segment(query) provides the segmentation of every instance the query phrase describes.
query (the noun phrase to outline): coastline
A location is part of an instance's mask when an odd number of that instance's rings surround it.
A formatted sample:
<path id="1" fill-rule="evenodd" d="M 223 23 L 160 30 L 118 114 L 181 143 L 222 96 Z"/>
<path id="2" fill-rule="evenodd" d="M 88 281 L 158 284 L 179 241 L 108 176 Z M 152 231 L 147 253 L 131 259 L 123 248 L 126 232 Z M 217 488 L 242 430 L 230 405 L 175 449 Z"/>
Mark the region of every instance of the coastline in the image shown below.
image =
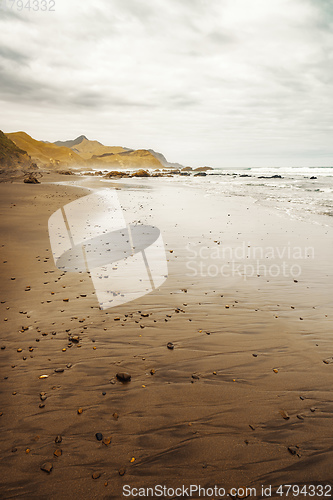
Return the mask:
<path id="1" fill-rule="evenodd" d="M 137 487 L 164 484 L 174 487 L 184 484 L 220 485 L 226 488 L 293 484 L 330 484 L 332 459 L 330 415 L 333 409 L 332 392 L 332 364 L 322 362 L 332 356 L 331 320 L 332 229 L 290 219 L 247 198 L 205 196 L 199 185 L 192 188 L 160 179 L 148 179 L 132 183 L 103 181 L 95 178 L 83 181 L 83 187 L 55 184 L 26 185 L 22 183 L 1 184 L 1 233 L 4 237 L 1 253 L 1 320 L 3 333 L 1 342 L 2 426 L 2 498 L 120 498 L 124 483 Z M 168 257 L 169 277 L 159 290 L 113 310 L 100 311 L 89 276 L 61 272 L 54 267 L 47 232 L 47 218 L 61 206 L 87 193 L 86 187 L 98 189 L 116 185 L 129 218 L 156 224 L 162 233 Z M 205 265 L 222 265 L 210 251 L 222 245 L 234 249 L 243 245 L 314 248 L 314 259 L 301 259 L 301 276 L 275 276 L 208 275 L 207 271 L 194 275 L 188 264 L 193 256 L 187 246 L 190 242 Z M 120 369 L 133 375 L 130 384 L 111 383 Z M 62 351 L 68 344 L 68 331 L 80 335 L 80 344 Z M 97 431 L 113 438 L 108 447 L 95 439 Z M 43 462 L 52 462 L 53 470 L 49 475 L 39 469 Z M 45 407 L 39 408 L 41 391 L 46 393 Z M 64 177 L 49 175 L 47 181 L 60 182 Z M 279 258 L 275 255 L 268 264 L 279 265 Z M 58 434 L 63 437 L 60 446 L 53 441 Z M 52 456 L 57 447 L 63 451 L 60 457 Z M 167 342 L 174 342 L 174 350 L 166 349 Z M 44 373 L 50 375 L 45 381 L 37 378 Z M 92 479 L 93 472 L 100 472 L 100 479 Z M 54 373 L 54 369 L 63 367 L 64 373 Z M 144 208 L 138 212 L 138 198 Z M 297 449 L 294 456 L 287 448 Z"/>

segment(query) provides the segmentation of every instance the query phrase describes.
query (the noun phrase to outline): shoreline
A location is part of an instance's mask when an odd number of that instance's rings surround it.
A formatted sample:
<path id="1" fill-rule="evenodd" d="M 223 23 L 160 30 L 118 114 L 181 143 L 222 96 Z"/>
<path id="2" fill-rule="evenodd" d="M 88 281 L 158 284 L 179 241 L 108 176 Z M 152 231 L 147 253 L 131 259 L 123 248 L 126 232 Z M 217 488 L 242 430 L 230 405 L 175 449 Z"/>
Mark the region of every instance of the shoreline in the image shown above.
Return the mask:
<path id="1" fill-rule="evenodd" d="M 330 252 L 333 240 L 332 229 L 293 220 L 249 199 L 233 197 L 203 196 L 200 186 L 189 188 L 178 183 L 146 180 L 142 183 L 113 182 L 129 220 L 156 225 L 162 231 L 169 267 L 169 277 L 158 291 L 114 309 L 100 311 L 91 281 L 87 274 L 63 273 L 54 266 L 47 233 L 47 218 L 61 206 L 87 193 L 86 184 L 90 190 L 110 186 L 110 181 L 95 179 L 79 180 L 83 185 L 41 183 L 37 185 L 1 184 L 1 233 L 5 236 L 1 252 L 1 320 L 2 327 L 1 374 L 3 440 L 2 445 L 2 496 L 6 498 L 120 498 L 124 483 L 139 488 L 161 483 L 174 487 L 184 484 L 220 485 L 226 488 L 290 484 L 331 484 L 330 414 L 333 409 L 331 393 L 333 364 L 324 363 L 332 354 L 331 320 L 332 266 Z M 191 276 L 187 265 L 191 256 L 186 246 L 189 242 L 198 249 L 213 250 L 223 245 L 234 249 L 243 244 L 283 248 L 290 244 L 303 248 L 313 246 L 315 259 L 302 259 L 302 273 L 295 283 L 294 277 L 241 276 Z M 117 383 L 115 376 L 118 371 L 130 372 L 132 379 L 128 384 Z M 110 445 L 103 445 L 95 439 L 96 432 L 113 437 Z M 80 336 L 79 345 L 68 346 L 68 334 Z M 50 474 L 40 471 L 40 465 L 46 462 L 54 464 Z M 210 255 L 199 261 L 215 265 L 217 260 Z M 279 266 L 279 256 L 275 256 L 268 263 Z M 51 175 L 47 180 L 57 182 L 64 177 Z M 62 435 L 61 445 L 54 442 L 56 435 Z M 60 448 L 63 454 L 56 458 L 52 453 Z M 167 342 L 174 343 L 174 350 L 166 349 Z M 91 479 L 94 472 L 102 474 L 97 480 Z M 40 392 L 45 392 L 47 399 L 41 402 Z M 40 374 L 48 374 L 47 380 L 39 379 Z"/>

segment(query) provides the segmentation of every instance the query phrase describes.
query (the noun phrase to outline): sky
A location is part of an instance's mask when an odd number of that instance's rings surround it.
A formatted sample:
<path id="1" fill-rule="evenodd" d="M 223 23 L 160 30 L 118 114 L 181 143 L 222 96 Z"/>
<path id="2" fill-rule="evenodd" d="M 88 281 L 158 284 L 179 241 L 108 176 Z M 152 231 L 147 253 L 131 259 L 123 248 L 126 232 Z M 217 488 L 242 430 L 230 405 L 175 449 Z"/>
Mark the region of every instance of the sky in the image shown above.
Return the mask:
<path id="1" fill-rule="evenodd" d="M 333 166 L 333 0 L 95 0 L 89 3 L 78 0 L 31 0 L 29 11 L 27 1 L 14 0 L 0 0 L 0 129 L 7 132 L 23 130 L 36 139 L 51 141 L 73 139 L 81 134 L 105 144 L 135 148 L 151 148 L 164 154 L 169 161 L 195 166 L 207 165 L 226 168 L 266 166 Z"/>

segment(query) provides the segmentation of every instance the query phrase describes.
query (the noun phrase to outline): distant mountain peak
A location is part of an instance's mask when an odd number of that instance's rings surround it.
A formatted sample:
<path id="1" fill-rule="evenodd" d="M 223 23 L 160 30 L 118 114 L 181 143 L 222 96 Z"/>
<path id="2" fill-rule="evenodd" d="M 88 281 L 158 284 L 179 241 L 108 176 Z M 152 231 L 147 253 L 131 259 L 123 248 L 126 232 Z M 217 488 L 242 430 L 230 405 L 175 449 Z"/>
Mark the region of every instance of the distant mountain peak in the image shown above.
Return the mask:
<path id="1" fill-rule="evenodd" d="M 58 141 L 54 142 L 55 145 L 60 146 L 64 146 L 70 148 L 71 148 L 79 144 L 83 141 L 85 140 L 88 141 L 87 137 L 85 135 L 81 135 L 76 138 L 77 139 L 72 140 L 62 141 Z"/>

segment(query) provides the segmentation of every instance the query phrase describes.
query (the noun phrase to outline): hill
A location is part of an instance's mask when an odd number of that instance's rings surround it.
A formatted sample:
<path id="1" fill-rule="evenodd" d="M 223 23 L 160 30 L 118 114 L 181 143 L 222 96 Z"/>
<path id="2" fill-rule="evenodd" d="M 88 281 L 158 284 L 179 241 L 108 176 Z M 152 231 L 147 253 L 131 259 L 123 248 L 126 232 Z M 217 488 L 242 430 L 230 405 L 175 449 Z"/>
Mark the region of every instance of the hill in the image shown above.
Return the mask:
<path id="1" fill-rule="evenodd" d="M 32 161 L 30 157 L 25 150 L 21 149 L 0 130 L 0 179 L 2 180 L 21 175 L 28 171 L 32 171 L 37 169 L 37 167 Z"/>
<path id="2" fill-rule="evenodd" d="M 6 133 L 8 138 L 12 140 L 19 148 L 27 152 L 28 154 L 37 165 L 41 167 L 59 167 L 59 168 L 84 165 L 85 163 L 80 156 L 69 148 L 64 146 L 58 146 L 53 143 L 46 143 L 42 141 L 37 141 L 24 132 Z"/>
<path id="3" fill-rule="evenodd" d="M 128 169 L 143 168 L 153 168 L 158 169 L 163 168 L 163 164 L 148 150 L 131 150 L 127 151 L 121 152 L 114 154 L 107 153 L 102 155 L 97 156 L 93 156 L 88 162 L 92 165 L 97 165 L 101 166 L 102 162 L 106 166 L 111 166 L 114 168 Z"/>

